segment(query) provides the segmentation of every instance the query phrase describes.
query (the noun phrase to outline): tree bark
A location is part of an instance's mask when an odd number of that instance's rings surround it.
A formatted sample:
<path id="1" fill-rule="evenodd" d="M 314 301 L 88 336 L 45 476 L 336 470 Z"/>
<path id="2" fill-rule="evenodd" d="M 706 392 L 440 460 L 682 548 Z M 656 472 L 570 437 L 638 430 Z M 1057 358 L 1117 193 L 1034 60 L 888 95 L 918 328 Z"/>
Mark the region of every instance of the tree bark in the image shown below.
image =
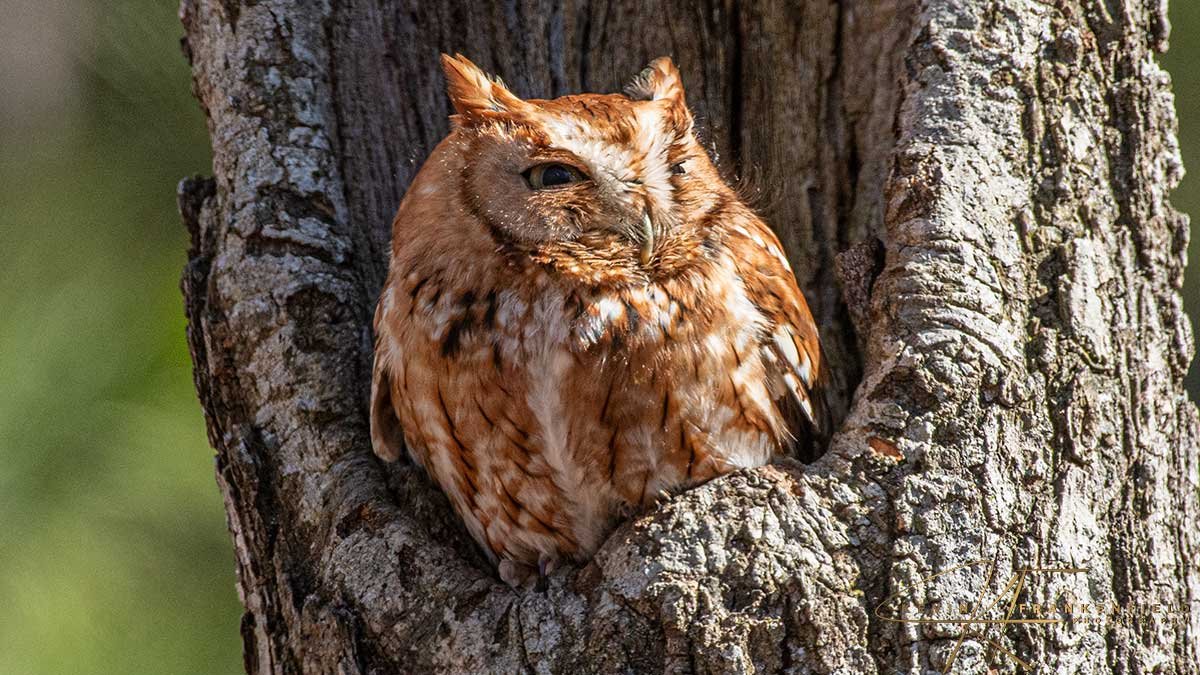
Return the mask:
<path id="1" fill-rule="evenodd" d="M 917 673 L 1027 670 L 1046 673 L 1197 673 L 1200 660 L 1200 425 L 1182 384 L 1194 347 L 1180 297 L 1189 224 L 1166 200 L 1181 175 L 1169 78 L 1154 62 L 1167 43 L 1166 2 L 1119 0 L 887 0 L 712 2 L 506 0 L 500 3 L 333 0 L 183 0 L 186 51 L 212 136 L 214 178 L 183 181 L 179 204 L 193 241 L 183 281 L 195 373 L 236 549 L 246 666 L 250 673 L 530 672 L 547 673 L 673 672 Z M 828 452 L 812 465 L 787 462 L 714 480 L 622 525 L 587 566 L 555 572 L 544 591 L 517 592 L 498 582 L 438 493 L 412 465 L 386 466 L 372 456 L 367 427 L 372 310 L 386 270 L 390 220 L 409 180 L 448 125 L 437 52 L 463 52 L 528 97 L 615 90 L 655 55 L 673 55 L 716 158 L 758 196 L 758 207 L 778 231 L 822 327 L 845 417 Z M 1018 600 L 1064 616 L 1067 601 L 1117 606 L 1119 615 L 1049 624 L 917 623 L 1002 594 L 1011 575 L 1040 566 L 1070 571 L 1026 573 Z"/>

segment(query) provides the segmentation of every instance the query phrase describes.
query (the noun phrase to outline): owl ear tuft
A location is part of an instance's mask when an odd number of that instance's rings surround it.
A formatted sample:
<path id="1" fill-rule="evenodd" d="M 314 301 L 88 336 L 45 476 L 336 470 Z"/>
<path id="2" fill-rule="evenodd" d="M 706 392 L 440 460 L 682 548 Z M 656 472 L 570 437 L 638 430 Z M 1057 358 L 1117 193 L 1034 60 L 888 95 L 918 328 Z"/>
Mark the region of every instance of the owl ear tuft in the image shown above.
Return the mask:
<path id="1" fill-rule="evenodd" d="M 633 100 L 665 101 L 669 104 L 679 128 L 683 131 L 691 130 L 692 118 L 686 104 L 684 88 L 680 71 L 669 57 L 664 56 L 654 60 L 625 87 L 626 94 Z"/>
<path id="2" fill-rule="evenodd" d="M 669 57 L 664 56 L 654 60 L 645 68 L 625 87 L 625 91 L 629 97 L 635 100 L 668 100 L 674 104 L 685 106 L 685 97 L 681 74 L 673 62 Z"/>
<path id="3" fill-rule="evenodd" d="M 447 91 L 457 115 L 468 120 L 486 119 L 490 114 L 499 114 L 515 112 L 526 104 L 508 90 L 500 79 L 490 76 L 460 53 L 452 57 L 443 53 L 440 60 L 447 79 Z"/>

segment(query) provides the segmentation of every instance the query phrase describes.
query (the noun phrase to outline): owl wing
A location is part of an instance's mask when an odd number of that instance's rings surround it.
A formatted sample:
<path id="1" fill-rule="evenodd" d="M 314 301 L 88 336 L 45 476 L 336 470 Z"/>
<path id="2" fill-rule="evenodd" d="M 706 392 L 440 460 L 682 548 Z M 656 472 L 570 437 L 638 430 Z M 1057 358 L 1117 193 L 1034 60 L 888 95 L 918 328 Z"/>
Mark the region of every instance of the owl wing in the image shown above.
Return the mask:
<path id="1" fill-rule="evenodd" d="M 804 460 L 812 457 L 817 446 L 830 435 L 832 423 L 825 395 L 829 377 L 815 322 L 776 237 L 762 221 L 756 219 L 747 226 L 748 237 L 735 242 L 735 263 L 749 298 L 763 316 L 765 325 L 761 334 L 760 351 L 770 392 L 794 441 L 797 454 Z"/>
<path id="2" fill-rule="evenodd" d="M 379 343 L 387 338 L 385 334 L 391 327 L 384 325 L 385 306 L 381 301 L 376 310 L 374 325 L 377 342 L 374 357 L 371 390 L 370 417 L 370 430 L 373 449 L 378 456 L 388 461 L 396 461 L 400 457 L 404 447 L 404 438 L 393 401 L 393 386 L 391 375 L 390 350 L 380 348 Z"/>

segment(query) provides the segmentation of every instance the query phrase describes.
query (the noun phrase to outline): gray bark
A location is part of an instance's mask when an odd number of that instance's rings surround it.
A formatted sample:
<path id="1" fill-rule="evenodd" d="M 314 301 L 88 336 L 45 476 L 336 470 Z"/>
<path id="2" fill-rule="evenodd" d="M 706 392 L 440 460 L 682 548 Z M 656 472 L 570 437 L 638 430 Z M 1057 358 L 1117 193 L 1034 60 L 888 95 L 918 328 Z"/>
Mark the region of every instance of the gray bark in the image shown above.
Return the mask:
<path id="1" fill-rule="evenodd" d="M 1197 673 L 1200 660 L 1200 426 L 1181 384 L 1194 348 L 1180 299 L 1188 223 L 1166 200 L 1181 175 L 1169 78 L 1154 62 L 1168 41 L 1165 2 L 1123 0 L 864 0 L 785 2 L 472 2 L 183 0 L 185 47 L 213 140 L 215 178 L 182 182 L 179 202 L 193 242 L 183 280 L 195 372 L 237 553 L 247 671 L 254 673 L 517 672 L 561 673 L 674 672 L 918 673 L 944 670 L 966 626 L 888 621 L 901 601 L 906 617 L 999 593 L 1015 569 L 1044 566 L 1087 570 L 1029 575 L 1021 602 L 1109 602 L 1128 612 L 1110 620 L 992 626 L 987 636 L 1041 673 Z M 758 190 L 759 208 L 780 234 L 823 330 L 847 413 L 828 453 L 811 465 L 787 463 L 716 479 L 624 524 L 586 567 L 555 572 L 544 591 L 516 592 L 500 583 L 472 546 L 441 495 L 410 465 L 385 466 L 372 456 L 365 417 L 372 338 L 369 320 L 385 271 L 390 219 L 417 166 L 448 127 L 437 52 L 464 52 L 527 97 L 614 90 L 655 55 L 673 55 L 719 162 Z M 1015 662 L 973 637 L 953 656 L 952 672 L 1016 672 Z M 996 560 L 994 577 L 982 565 L 928 578 L 979 558 Z"/>

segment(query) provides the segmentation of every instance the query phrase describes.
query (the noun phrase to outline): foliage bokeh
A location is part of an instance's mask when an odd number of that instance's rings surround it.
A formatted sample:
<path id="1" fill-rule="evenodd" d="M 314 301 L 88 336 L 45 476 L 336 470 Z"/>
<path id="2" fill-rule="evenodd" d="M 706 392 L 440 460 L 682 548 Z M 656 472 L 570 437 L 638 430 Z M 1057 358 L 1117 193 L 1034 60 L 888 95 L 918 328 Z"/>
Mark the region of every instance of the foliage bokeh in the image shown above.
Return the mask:
<path id="1" fill-rule="evenodd" d="M 0 30 L 0 39 L 25 36 L 30 52 L 5 51 L 7 76 L 0 80 L 0 341 L 0 667 L 0 674 L 101 673 L 235 673 L 241 670 L 234 563 L 199 406 L 192 389 L 178 281 L 187 242 L 173 203 L 179 177 L 211 171 L 202 114 L 189 92 L 189 75 L 178 46 L 180 31 L 173 3 L 156 0 L 70 2 L 66 0 L 0 0 L 8 31 Z M 1200 41 L 1188 38 L 1200 25 L 1200 3 L 1174 0 L 1172 51 L 1162 59 L 1174 77 L 1185 166 L 1200 167 Z M 1184 213 L 1200 213 L 1200 174 L 1187 177 L 1173 200 Z M 1186 294 L 1190 316 L 1200 316 L 1200 274 L 1189 272 Z M 1200 387 L 1200 376 L 1194 366 L 1188 383 L 1194 398 Z M 56 57 L 66 66 L 55 69 L 41 58 Z"/>
<path id="2" fill-rule="evenodd" d="M 24 45 L 33 73 L 6 73 L 4 123 L 0 128 L 0 443 L 0 673 L 27 675 L 75 673 L 236 673 L 242 671 L 234 561 L 201 414 L 193 389 L 178 282 L 188 242 L 175 208 L 174 187 L 183 175 L 212 171 L 203 116 L 189 92 L 189 73 L 179 48 L 180 27 L 173 4 L 159 0 L 59 4 L 0 0 L 0 15 Z M 11 91 L 25 83 L 43 92 Z M 66 63 L 61 72 L 51 67 L 56 58 Z"/>
<path id="3" fill-rule="evenodd" d="M 1171 195 L 1172 203 L 1179 210 L 1192 217 L 1188 255 L 1189 263 L 1184 286 L 1185 306 L 1196 337 L 1200 323 L 1200 273 L 1197 269 L 1197 263 L 1200 259 L 1200 231 L 1196 228 L 1200 213 L 1200 39 L 1195 38 L 1200 28 L 1200 4 L 1194 0 L 1173 0 L 1168 8 L 1172 27 L 1170 49 L 1160 60 L 1160 64 L 1168 70 L 1172 77 L 1184 167 L 1188 172 L 1179 188 Z M 1193 359 L 1186 383 L 1192 401 L 1200 400 L 1200 365 Z"/>

